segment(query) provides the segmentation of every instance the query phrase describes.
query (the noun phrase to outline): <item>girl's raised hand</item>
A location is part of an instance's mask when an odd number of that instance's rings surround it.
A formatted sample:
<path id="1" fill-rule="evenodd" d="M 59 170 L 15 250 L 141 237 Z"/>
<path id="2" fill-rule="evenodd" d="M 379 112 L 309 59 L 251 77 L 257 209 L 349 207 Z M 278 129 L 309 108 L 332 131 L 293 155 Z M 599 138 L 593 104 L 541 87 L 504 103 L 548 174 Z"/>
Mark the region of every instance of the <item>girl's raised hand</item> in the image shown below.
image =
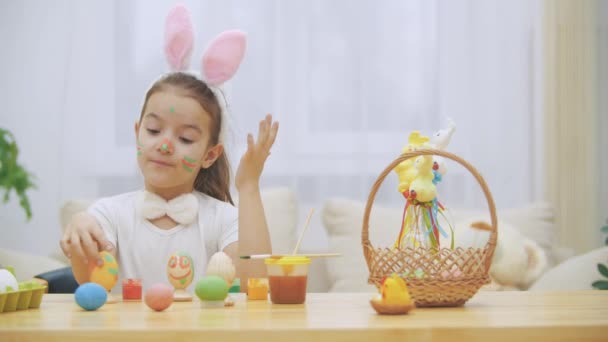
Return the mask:
<path id="1" fill-rule="evenodd" d="M 264 120 L 260 121 L 257 141 L 254 141 L 252 134 L 248 134 L 247 141 L 247 150 L 241 159 L 236 175 L 235 184 L 239 192 L 251 190 L 259 190 L 259 181 L 266 159 L 270 154 L 270 150 L 274 143 L 279 127 L 279 123 L 272 120 L 272 115 L 268 114 Z"/>

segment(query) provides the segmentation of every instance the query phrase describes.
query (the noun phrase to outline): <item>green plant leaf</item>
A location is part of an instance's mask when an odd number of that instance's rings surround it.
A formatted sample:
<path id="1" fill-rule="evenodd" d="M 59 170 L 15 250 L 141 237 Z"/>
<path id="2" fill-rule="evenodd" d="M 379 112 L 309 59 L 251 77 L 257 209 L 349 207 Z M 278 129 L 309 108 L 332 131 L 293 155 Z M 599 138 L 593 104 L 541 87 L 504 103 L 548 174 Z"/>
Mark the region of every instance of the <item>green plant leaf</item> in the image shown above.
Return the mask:
<path id="1" fill-rule="evenodd" d="M 608 236 L 605 241 L 605 245 L 608 245 Z"/>
<path id="2" fill-rule="evenodd" d="M 596 281 L 592 283 L 592 287 L 593 287 L 600 290 L 608 290 L 608 281 Z"/>
<path id="3" fill-rule="evenodd" d="M 15 139 L 12 133 L 5 129 L 0 128 L 0 189 L 4 189 L 3 202 L 5 203 L 9 201 L 13 189 L 19 198 L 19 203 L 24 210 L 28 220 L 32 218 L 31 206 L 26 191 L 36 187 L 33 181 L 34 176 L 21 166 L 17 162 L 19 150 Z"/>
<path id="4" fill-rule="evenodd" d="M 608 267 L 605 266 L 607 265 L 602 264 L 598 264 L 597 266 L 598 270 L 604 277 L 608 278 Z"/>
<path id="5" fill-rule="evenodd" d="M 601 230 L 603 233 L 607 233 L 608 235 L 608 225 L 604 226 L 601 228 Z"/>

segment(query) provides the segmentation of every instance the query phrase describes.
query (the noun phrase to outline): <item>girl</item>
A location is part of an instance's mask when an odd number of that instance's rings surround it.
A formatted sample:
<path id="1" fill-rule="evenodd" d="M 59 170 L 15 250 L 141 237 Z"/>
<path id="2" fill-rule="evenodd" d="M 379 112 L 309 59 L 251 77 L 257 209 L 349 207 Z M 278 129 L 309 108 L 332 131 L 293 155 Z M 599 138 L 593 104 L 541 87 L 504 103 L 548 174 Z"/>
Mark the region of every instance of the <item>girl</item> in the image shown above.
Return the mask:
<path id="1" fill-rule="evenodd" d="M 226 122 L 224 101 L 213 88 L 230 78 L 236 71 L 243 55 L 245 43 L 244 35 L 236 30 L 222 34 L 208 47 L 203 57 L 203 76 L 206 81 L 182 71 L 189 57 L 192 41 L 189 30 L 183 30 L 184 22 L 190 20 L 184 7 L 176 7 L 167 18 L 166 54 L 175 71 L 164 76 L 153 84 L 146 94 L 139 120 L 135 125 L 138 164 L 144 177 L 145 189 L 99 200 L 86 211 L 74 216 L 60 243 L 65 254 L 70 258 L 74 275 L 79 284 L 89 281 L 89 263 L 103 264 L 99 257 L 99 250 L 107 250 L 116 256 L 120 266 L 120 278 L 141 278 L 145 286 L 157 283 L 167 283 L 166 267 L 170 255 L 177 251 L 184 251 L 192 256 L 195 274 L 204 275 L 210 255 L 222 250 L 235 261 L 238 278 L 264 277 L 265 267 L 261 261 L 249 261 L 244 269 L 238 255 L 271 253 L 271 245 L 260 194 L 259 181 L 264 165 L 277 134 L 278 125 L 269 114 L 260 122 L 257 142 L 250 133 L 247 138 L 247 150 L 241 159 L 236 175 L 235 184 L 239 194 L 239 207 L 235 209 L 230 193 L 230 169 L 222 145 Z"/>

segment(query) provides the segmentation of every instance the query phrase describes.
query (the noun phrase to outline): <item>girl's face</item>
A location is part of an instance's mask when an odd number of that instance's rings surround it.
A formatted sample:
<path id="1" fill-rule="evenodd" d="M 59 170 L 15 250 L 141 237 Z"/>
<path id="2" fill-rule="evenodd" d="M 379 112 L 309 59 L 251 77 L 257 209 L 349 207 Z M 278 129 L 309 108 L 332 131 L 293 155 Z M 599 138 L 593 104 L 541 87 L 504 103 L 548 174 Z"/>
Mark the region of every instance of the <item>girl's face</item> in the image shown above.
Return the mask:
<path id="1" fill-rule="evenodd" d="M 200 169 L 210 167 L 217 158 L 222 154 L 223 148 L 221 144 L 210 146 L 211 117 L 195 99 L 184 96 L 170 89 L 154 93 L 148 100 L 141 121 L 135 125 L 138 155 L 138 163 L 145 180 L 146 189 L 165 197 L 173 197 L 182 193 L 191 192 L 197 175 Z"/>

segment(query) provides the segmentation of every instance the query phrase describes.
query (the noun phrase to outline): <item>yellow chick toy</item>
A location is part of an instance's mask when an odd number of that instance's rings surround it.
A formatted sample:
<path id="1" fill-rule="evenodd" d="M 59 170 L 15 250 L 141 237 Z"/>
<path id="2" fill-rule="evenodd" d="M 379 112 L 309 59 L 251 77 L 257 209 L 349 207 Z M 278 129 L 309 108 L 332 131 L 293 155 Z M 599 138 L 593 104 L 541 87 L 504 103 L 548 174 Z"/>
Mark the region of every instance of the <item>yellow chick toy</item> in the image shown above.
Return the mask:
<path id="1" fill-rule="evenodd" d="M 411 299 L 408 291 L 407 286 L 404 280 L 395 274 L 393 274 L 390 278 L 386 278 L 383 283 L 381 289 L 381 297 L 384 304 L 391 305 L 398 305 L 411 304 Z"/>
<path id="2" fill-rule="evenodd" d="M 415 199 L 419 202 L 429 202 L 436 198 L 436 187 L 433 182 L 434 176 L 432 168 L 433 168 L 433 159 L 431 155 L 417 157 L 414 167 L 417 169 L 417 176 L 411 181 L 409 189 L 410 193 L 408 198 Z"/>
<path id="3" fill-rule="evenodd" d="M 390 277 L 387 277 L 383 282 L 380 291 L 380 296 L 370 301 L 373 308 L 380 314 L 405 314 L 414 307 L 414 305 L 404 280 L 395 274 Z"/>
<path id="4" fill-rule="evenodd" d="M 398 190 L 400 193 L 409 192 L 410 184 L 412 180 L 416 177 L 418 170 L 414 165 L 415 161 L 415 158 L 411 158 L 400 163 L 396 166 L 394 170 L 398 174 L 399 180 Z M 423 147 L 427 146 L 429 141 L 429 137 L 421 135 L 419 131 L 413 131 L 410 135 L 408 139 L 408 145 L 402 149 L 402 153 L 406 153 Z"/>

